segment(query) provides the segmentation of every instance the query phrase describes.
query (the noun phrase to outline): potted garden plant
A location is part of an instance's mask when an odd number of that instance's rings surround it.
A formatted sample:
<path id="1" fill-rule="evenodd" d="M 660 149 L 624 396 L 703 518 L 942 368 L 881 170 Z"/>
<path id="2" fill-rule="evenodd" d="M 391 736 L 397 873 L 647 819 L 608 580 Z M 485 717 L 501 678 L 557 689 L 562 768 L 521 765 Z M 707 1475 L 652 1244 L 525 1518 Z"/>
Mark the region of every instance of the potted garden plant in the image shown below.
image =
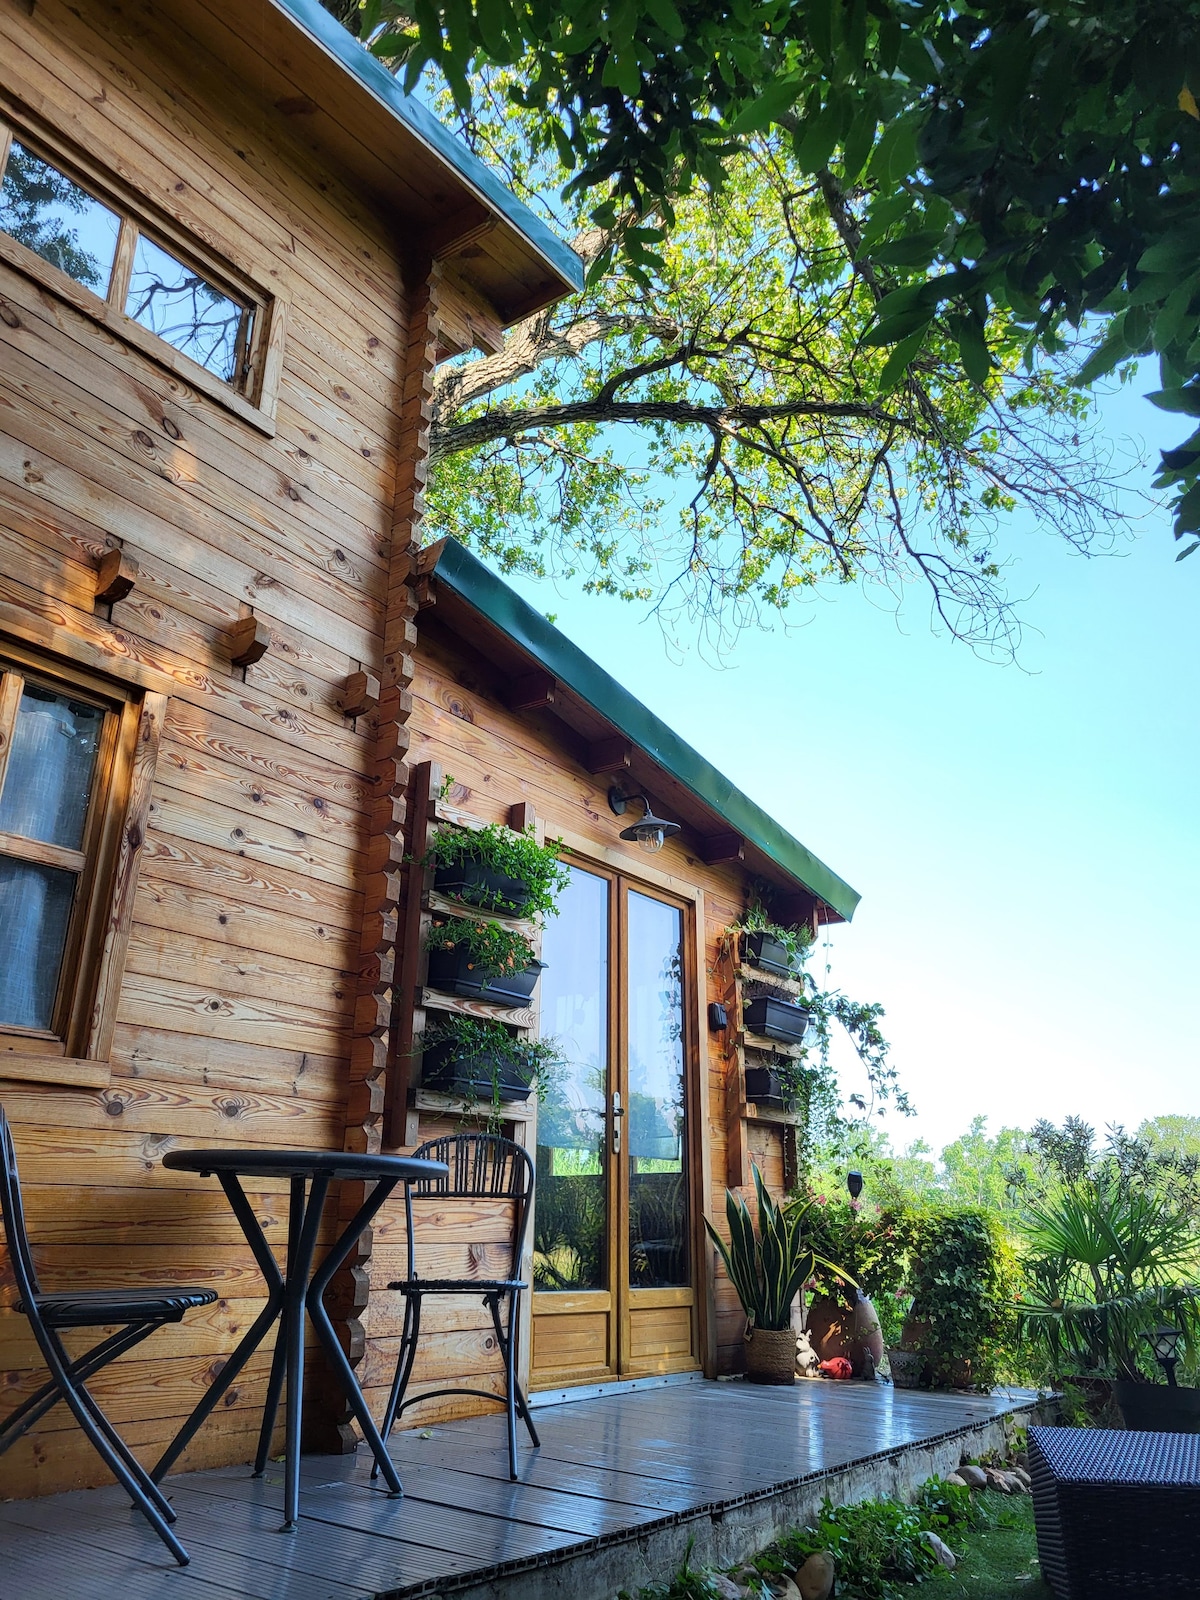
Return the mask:
<path id="1" fill-rule="evenodd" d="M 800 975 L 812 943 L 811 933 L 806 929 L 788 928 L 768 920 L 762 911 L 747 914 L 737 928 L 741 961 L 773 977 L 793 979 Z"/>
<path id="2" fill-rule="evenodd" d="M 449 1016 L 432 1021 L 418 1041 L 422 1050 L 422 1087 L 458 1097 L 469 1103 L 488 1102 L 497 1107 L 500 1103 L 526 1100 L 535 1089 L 542 1098 L 555 1071 L 564 1061 L 557 1041 L 514 1034 L 499 1020 Z"/>
<path id="3" fill-rule="evenodd" d="M 856 1377 L 880 1365 L 884 1354 L 884 1336 L 876 1302 L 891 1304 L 904 1280 L 906 1267 L 904 1219 L 893 1208 L 866 1207 L 856 1199 L 833 1198 L 810 1190 L 810 1230 L 814 1248 L 822 1257 L 838 1259 L 843 1270 L 833 1271 L 819 1265 L 805 1287 L 805 1329 L 813 1349 L 822 1361 L 841 1355 L 849 1360 Z"/>
<path id="4" fill-rule="evenodd" d="M 706 1217 L 705 1226 L 718 1251 L 747 1318 L 746 1345 L 747 1376 L 755 1382 L 784 1385 L 795 1382 L 796 1343 L 791 1324 L 792 1304 L 801 1288 L 818 1267 L 834 1272 L 841 1270 L 816 1255 L 810 1244 L 807 1229 L 809 1203 L 799 1201 L 781 1206 L 772 1201 L 756 1165 L 752 1169 L 757 1199 L 758 1225 L 757 1235 L 748 1207 L 738 1192 L 726 1190 L 726 1211 L 731 1239 L 727 1245 Z"/>
<path id="5" fill-rule="evenodd" d="M 521 833 L 494 823 L 475 830 L 444 826 L 434 835 L 420 864 L 434 868 L 434 886 L 438 892 L 464 903 L 523 919 L 552 914 L 567 879 L 567 867 L 559 858 L 560 840 L 539 844 L 531 829 Z"/>
<path id="6" fill-rule="evenodd" d="M 1194 1281 L 1198 1251 L 1191 1218 L 1168 1193 L 1129 1184 L 1114 1172 L 1102 1172 L 1063 1187 L 1029 1209 L 1026 1224 L 1026 1282 L 1020 1305 L 1021 1328 L 1043 1354 L 1055 1378 L 1080 1386 L 1096 1411 L 1110 1390 L 1127 1427 L 1158 1432 L 1200 1432 L 1200 1390 L 1174 1385 L 1174 1360 L 1180 1348 L 1193 1353 L 1200 1344 L 1200 1288 Z M 1164 1350 L 1168 1381 L 1159 1385 L 1153 1378 L 1156 1343 Z M 1164 1339 L 1163 1325 L 1178 1338 Z"/>
<path id="7" fill-rule="evenodd" d="M 805 1069 L 799 1061 L 788 1057 L 774 1056 L 769 1062 L 745 1067 L 745 1089 L 747 1101 L 761 1107 L 794 1112 L 804 1107 L 806 1097 L 807 1081 Z"/>
<path id="8" fill-rule="evenodd" d="M 977 1207 L 931 1206 L 909 1211 L 906 1222 L 912 1304 L 904 1324 L 900 1349 L 923 1355 L 927 1380 L 935 1387 L 990 1389 L 995 1380 L 1000 1352 L 1011 1336 L 1015 1321 L 1016 1264 L 1013 1251 L 994 1215 Z"/>
<path id="9" fill-rule="evenodd" d="M 431 987 L 463 997 L 482 999 L 499 1006 L 518 1007 L 528 1004 L 539 976 L 545 965 L 536 956 L 533 944 L 526 935 L 491 920 L 456 919 L 433 923 L 427 936 L 428 964 L 427 981 Z"/>

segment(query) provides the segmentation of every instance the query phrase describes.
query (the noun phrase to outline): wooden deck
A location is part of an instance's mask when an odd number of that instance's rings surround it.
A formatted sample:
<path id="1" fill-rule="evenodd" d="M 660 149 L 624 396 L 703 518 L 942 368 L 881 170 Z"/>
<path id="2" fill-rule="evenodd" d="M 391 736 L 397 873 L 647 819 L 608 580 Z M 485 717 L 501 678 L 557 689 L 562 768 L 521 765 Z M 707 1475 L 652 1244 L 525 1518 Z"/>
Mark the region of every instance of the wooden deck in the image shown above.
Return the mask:
<path id="1" fill-rule="evenodd" d="M 1030 1403 L 1026 1395 L 980 1397 L 895 1391 L 890 1386 L 809 1382 L 782 1391 L 735 1383 L 696 1382 L 541 1407 L 535 1413 L 543 1448 L 535 1453 L 522 1436 L 521 1482 L 509 1483 L 501 1417 L 476 1418 L 395 1435 L 392 1448 L 407 1492 L 396 1502 L 370 1483 L 367 1461 L 312 1456 L 304 1459 L 300 1530 L 281 1533 L 279 1469 L 255 1481 L 244 1467 L 177 1475 L 166 1484 L 179 1513 L 177 1531 L 193 1557 L 189 1568 L 179 1570 L 116 1486 L 0 1505 L 0 1600 L 233 1600 L 405 1600 L 426 1593 L 566 1595 L 579 1600 L 664 1574 L 654 1567 L 693 1540 L 700 1560 L 724 1550 L 731 1561 L 751 1552 L 754 1515 L 785 1525 L 788 1508 L 857 1483 L 859 1492 L 905 1460 L 920 1477 L 938 1454 L 957 1463 L 958 1442 Z M 726 1522 L 751 1544 L 708 1547 Z"/>

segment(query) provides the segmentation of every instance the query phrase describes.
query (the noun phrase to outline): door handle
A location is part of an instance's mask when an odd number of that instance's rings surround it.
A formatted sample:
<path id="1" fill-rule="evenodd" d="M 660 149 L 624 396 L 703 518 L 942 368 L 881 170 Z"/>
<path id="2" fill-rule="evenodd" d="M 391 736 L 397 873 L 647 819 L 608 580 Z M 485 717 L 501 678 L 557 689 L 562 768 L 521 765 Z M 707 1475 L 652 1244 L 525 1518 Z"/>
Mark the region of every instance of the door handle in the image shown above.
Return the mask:
<path id="1" fill-rule="evenodd" d="M 612 1151 L 614 1155 L 619 1154 L 621 1149 L 621 1119 L 625 1116 L 625 1112 L 620 1093 L 614 1090 L 611 1100 L 612 1124 Z"/>

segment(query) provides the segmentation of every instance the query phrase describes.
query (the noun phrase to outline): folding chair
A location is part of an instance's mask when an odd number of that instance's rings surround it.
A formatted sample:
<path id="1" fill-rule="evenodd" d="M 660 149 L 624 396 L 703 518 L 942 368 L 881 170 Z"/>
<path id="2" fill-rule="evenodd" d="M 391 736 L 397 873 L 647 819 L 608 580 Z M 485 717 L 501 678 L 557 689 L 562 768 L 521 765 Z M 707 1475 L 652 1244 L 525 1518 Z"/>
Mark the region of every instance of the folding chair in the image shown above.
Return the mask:
<path id="1" fill-rule="evenodd" d="M 500 1397 L 489 1391 L 464 1387 L 439 1388 L 405 1400 L 419 1340 L 423 1299 L 427 1296 L 479 1294 L 490 1312 L 505 1370 L 505 1405 L 507 1411 L 510 1477 L 516 1481 L 516 1419 L 519 1414 L 536 1449 L 541 1446 L 526 1399 L 516 1379 L 521 1295 L 528 1286 L 519 1276 L 534 1190 L 534 1166 L 527 1152 L 513 1141 L 492 1134 L 463 1134 L 430 1140 L 412 1154 L 448 1164 L 447 1177 L 418 1180 L 406 1190 L 407 1278 L 387 1285 L 405 1297 L 405 1314 L 396 1371 L 381 1431 L 386 1441 L 398 1417 L 409 1407 L 438 1396 L 465 1395 L 498 1401 Z M 499 1278 L 421 1279 L 416 1270 L 413 1200 L 494 1199 L 513 1203 L 513 1221 L 510 1263 L 507 1276 Z M 501 1315 L 501 1304 L 506 1303 L 507 1317 Z"/>
<path id="2" fill-rule="evenodd" d="M 213 1303 L 218 1297 L 214 1289 L 142 1287 L 45 1292 L 40 1289 L 26 1231 L 14 1145 L 7 1118 L 0 1107 L 0 1209 L 16 1284 L 21 1296 L 17 1309 L 27 1317 L 52 1378 L 0 1424 L 0 1455 L 61 1400 L 65 1402 L 89 1440 L 180 1565 L 187 1565 L 190 1557 L 167 1525 L 176 1521 L 175 1511 L 123 1442 L 86 1387 L 87 1380 L 166 1323 L 180 1321 L 187 1310 Z M 119 1329 L 74 1360 L 62 1344 L 59 1329 L 100 1327 L 120 1324 Z"/>

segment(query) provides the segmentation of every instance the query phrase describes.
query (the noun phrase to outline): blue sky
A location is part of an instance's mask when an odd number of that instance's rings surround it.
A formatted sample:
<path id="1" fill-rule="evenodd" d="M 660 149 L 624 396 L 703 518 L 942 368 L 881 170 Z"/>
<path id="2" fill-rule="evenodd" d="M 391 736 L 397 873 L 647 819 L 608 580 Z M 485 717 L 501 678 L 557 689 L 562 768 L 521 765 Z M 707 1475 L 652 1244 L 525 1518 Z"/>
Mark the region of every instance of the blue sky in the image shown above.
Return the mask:
<path id="1" fill-rule="evenodd" d="M 982 1113 L 993 1127 L 1079 1113 L 1100 1126 L 1168 1113 L 1200 1113 L 1199 1032 L 1190 1004 L 1200 970 L 1200 862 L 1196 846 L 1196 804 L 1200 789 L 1196 623 L 1200 556 L 1176 566 L 1166 514 L 1147 513 L 1120 555 L 1085 561 L 1026 523 L 1007 536 L 1014 592 L 1030 594 L 1019 666 L 995 667 L 930 631 L 924 598 L 914 591 L 897 619 L 888 605 L 847 589 L 798 614 L 805 626 L 743 637 L 723 667 L 667 652 L 657 624 L 621 602 L 582 596 L 565 586 L 520 581 L 524 594 L 863 894 L 854 922 L 832 934 L 833 980 L 852 996 L 883 1002 L 894 1056 L 919 1115 L 890 1125 L 898 1144 L 920 1136 L 938 1149 Z M 1114 442 L 1153 458 L 1159 446 L 1178 442 L 1179 424 L 1127 390 L 1102 401 L 1104 427 Z M 853 1060 L 843 1061 L 845 1088 L 857 1088 Z M 1153 387 L 1148 365 L 1134 388 Z"/>

